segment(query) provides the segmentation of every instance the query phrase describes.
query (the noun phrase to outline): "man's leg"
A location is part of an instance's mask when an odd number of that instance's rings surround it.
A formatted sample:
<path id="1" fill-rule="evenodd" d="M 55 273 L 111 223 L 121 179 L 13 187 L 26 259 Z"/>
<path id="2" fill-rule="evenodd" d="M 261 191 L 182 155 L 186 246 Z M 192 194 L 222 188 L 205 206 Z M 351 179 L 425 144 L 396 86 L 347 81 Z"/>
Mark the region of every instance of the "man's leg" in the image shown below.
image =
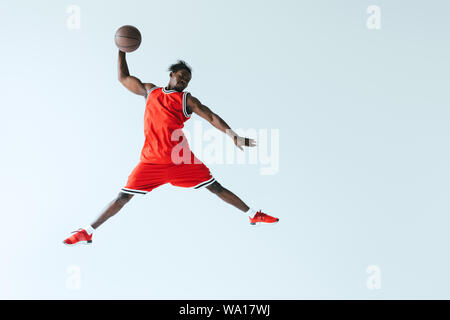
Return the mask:
<path id="1" fill-rule="evenodd" d="M 216 181 L 215 182 L 208 186 L 206 186 L 206 188 L 215 194 L 220 198 L 226 202 L 234 206 L 244 212 L 248 212 L 250 208 L 238 197 L 233 193 L 227 189 L 222 186 L 221 184 Z"/>
<path id="2" fill-rule="evenodd" d="M 238 197 L 233 193 L 227 189 L 222 186 L 216 181 L 211 184 L 205 187 L 215 194 L 220 198 L 226 202 L 234 206 L 247 214 L 250 218 L 250 224 L 254 225 L 262 223 L 268 224 L 272 224 L 278 222 L 279 218 L 272 217 L 265 213 L 260 210 L 258 211 L 254 209 L 250 208 Z"/>
<path id="3" fill-rule="evenodd" d="M 116 214 L 134 195 L 125 193 L 124 192 L 120 192 L 116 198 L 112 201 L 111 201 L 100 215 L 91 225 L 93 229 L 96 229 L 107 220 Z"/>
<path id="4" fill-rule="evenodd" d="M 82 243 L 87 244 L 92 243 L 92 237 L 93 231 L 111 217 L 115 215 L 133 196 L 132 194 L 128 194 L 121 191 L 116 198 L 111 202 L 107 206 L 93 224 L 90 225 L 85 228 L 81 228 L 76 231 L 74 231 L 72 235 L 63 241 L 64 244 L 69 245 L 73 245 Z"/>
<path id="5" fill-rule="evenodd" d="M 206 188 L 224 201 L 232 205 L 249 216 L 251 225 L 263 222 L 266 223 L 271 223 L 279 220 L 277 218 L 271 217 L 260 210 L 256 210 L 251 208 L 232 192 L 225 188 L 213 178 L 209 169 L 197 158 L 192 153 L 192 157 L 197 161 L 191 161 L 191 164 L 185 164 L 175 165 L 169 168 L 168 177 L 171 184 L 175 186 L 186 187 L 192 187 L 195 189 Z M 192 185 L 195 181 L 196 185 Z"/>

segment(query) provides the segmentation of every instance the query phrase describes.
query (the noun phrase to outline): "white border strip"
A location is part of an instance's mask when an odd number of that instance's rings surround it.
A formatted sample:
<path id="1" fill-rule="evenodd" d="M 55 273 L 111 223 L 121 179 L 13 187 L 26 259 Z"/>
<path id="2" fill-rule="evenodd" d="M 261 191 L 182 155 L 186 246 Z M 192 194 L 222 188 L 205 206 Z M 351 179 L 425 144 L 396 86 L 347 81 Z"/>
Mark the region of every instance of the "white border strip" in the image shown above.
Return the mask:
<path id="1" fill-rule="evenodd" d="M 189 94 L 189 92 L 184 92 L 183 96 L 182 105 L 183 113 L 186 118 L 190 118 L 192 114 L 192 113 L 190 114 L 188 113 L 186 108 L 187 106 L 187 94 Z"/>
<path id="2" fill-rule="evenodd" d="M 168 94 L 169 93 L 178 92 L 175 90 L 166 90 L 165 87 L 162 87 L 162 90 L 163 92 Z"/>
<path id="3" fill-rule="evenodd" d="M 211 184 L 216 181 L 214 177 L 212 177 L 212 178 L 206 181 L 202 182 L 197 185 L 191 188 L 198 189 L 199 189 L 207 186 Z M 202 185 L 203 184 L 205 185 Z"/>
<path id="4" fill-rule="evenodd" d="M 137 190 L 126 188 L 122 188 L 121 191 L 122 192 L 129 194 L 139 194 L 144 195 L 148 193 L 148 191 L 141 190 Z"/>
<path id="5" fill-rule="evenodd" d="M 161 88 L 157 86 L 156 86 L 147 91 L 147 96 L 153 91 L 156 89 Z"/>

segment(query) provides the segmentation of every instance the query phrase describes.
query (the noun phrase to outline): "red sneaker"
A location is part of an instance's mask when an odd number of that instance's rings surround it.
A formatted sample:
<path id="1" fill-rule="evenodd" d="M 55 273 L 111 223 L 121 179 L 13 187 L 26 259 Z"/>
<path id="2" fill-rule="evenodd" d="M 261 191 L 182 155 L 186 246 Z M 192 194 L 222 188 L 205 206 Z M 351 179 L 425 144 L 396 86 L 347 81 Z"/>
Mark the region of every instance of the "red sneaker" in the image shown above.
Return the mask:
<path id="1" fill-rule="evenodd" d="M 252 225 L 255 225 L 263 223 L 273 224 L 278 222 L 279 220 L 279 218 L 273 217 L 269 215 L 264 213 L 260 210 L 255 214 L 256 215 L 252 218 L 249 217 L 251 226 Z"/>
<path id="2" fill-rule="evenodd" d="M 84 229 L 79 229 L 76 231 L 72 231 L 73 235 L 72 235 L 63 241 L 63 243 L 67 245 L 84 244 L 91 244 L 92 242 L 92 235 L 94 234 L 89 235 Z"/>

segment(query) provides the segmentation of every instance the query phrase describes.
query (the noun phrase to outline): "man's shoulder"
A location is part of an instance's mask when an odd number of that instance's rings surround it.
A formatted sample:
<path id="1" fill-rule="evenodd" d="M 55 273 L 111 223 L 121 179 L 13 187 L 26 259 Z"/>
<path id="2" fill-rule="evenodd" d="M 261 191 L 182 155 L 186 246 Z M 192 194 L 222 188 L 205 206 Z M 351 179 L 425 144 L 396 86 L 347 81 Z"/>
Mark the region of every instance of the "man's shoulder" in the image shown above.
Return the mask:
<path id="1" fill-rule="evenodd" d="M 160 87 L 152 83 L 144 83 L 144 87 L 146 91 L 146 95 L 145 98 L 148 98 L 149 94 Z"/>
<path id="2" fill-rule="evenodd" d="M 188 91 L 186 95 L 187 99 L 186 97 L 188 104 L 189 105 L 193 105 L 200 104 L 200 100 L 196 97 L 194 96 L 189 92 Z"/>
<path id="3" fill-rule="evenodd" d="M 148 95 L 149 91 L 151 91 L 157 88 L 158 88 L 158 86 L 152 83 L 144 83 L 144 86 L 147 92 Z"/>

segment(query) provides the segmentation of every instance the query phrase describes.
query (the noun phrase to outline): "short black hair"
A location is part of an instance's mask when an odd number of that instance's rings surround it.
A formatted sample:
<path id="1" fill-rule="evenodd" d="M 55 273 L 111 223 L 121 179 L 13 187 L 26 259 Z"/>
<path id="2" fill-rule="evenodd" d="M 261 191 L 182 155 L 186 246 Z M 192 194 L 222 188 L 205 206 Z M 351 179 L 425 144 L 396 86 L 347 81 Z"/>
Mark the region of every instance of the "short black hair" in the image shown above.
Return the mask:
<path id="1" fill-rule="evenodd" d="M 176 73 L 177 71 L 182 70 L 184 69 L 188 71 L 192 74 L 192 69 L 185 61 L 181 60 L 177 60 L 177 63 L 171 65 L 168 69 L 168 71 Z"/>

